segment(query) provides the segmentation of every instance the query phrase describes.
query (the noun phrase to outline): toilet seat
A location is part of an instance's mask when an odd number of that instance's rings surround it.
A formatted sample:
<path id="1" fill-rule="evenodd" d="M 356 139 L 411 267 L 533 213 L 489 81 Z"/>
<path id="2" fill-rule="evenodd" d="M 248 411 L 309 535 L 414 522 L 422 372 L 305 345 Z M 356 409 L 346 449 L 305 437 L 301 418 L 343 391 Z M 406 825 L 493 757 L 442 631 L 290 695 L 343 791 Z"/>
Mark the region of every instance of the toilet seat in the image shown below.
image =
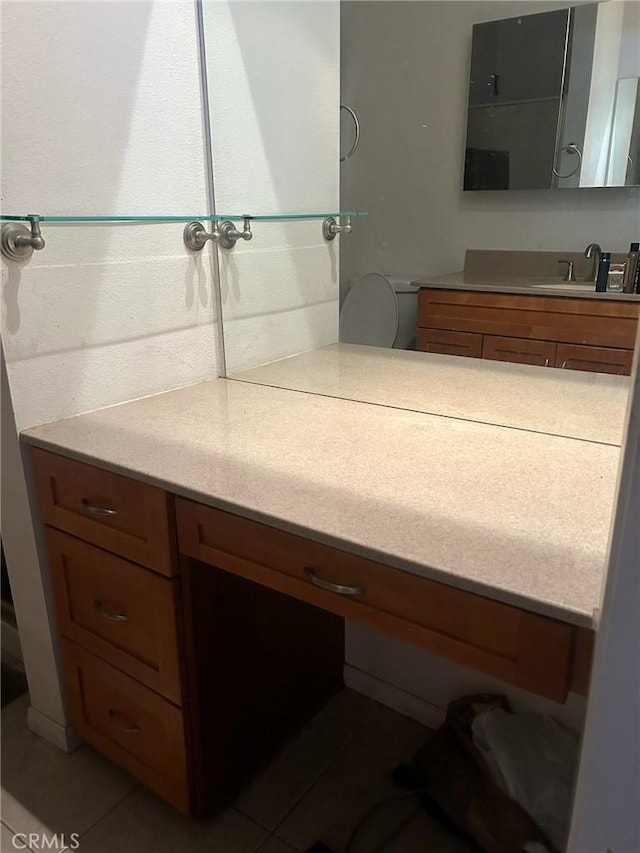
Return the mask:
<path id="1" fill-rule="evenodd" d="M 383 347 L 392 347 L 397 336 L 399 315 L 397 297 L 392 285 L 387 277 L 378 273 L 369 273 L 355 282 L 347 294 L 340 312 L 340 342 Z"/>

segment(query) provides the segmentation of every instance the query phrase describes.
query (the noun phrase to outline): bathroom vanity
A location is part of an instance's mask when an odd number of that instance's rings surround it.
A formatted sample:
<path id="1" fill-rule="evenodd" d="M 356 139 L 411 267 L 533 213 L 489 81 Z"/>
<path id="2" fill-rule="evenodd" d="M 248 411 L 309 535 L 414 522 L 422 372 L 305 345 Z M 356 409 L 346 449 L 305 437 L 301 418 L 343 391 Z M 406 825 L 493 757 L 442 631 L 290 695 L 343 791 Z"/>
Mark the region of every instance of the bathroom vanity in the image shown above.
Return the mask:
<path id="1" fill-rule="evenodd" d="M 191 814 L 228 799 L 284 738 L 300 725 L 340 683 L 344 658 L 344 618 L 351 619 L 561 703 L 570 692 L 587 692 L 596 606 L 599 602 L 619 455 L 618 443 L 596 442 L 359 403 L 220 379 L 28 430 L 22 437 L 29 451 L 57 606 L 71 719 L 78 734 L 180 810 Z"/>
<path id="2" fill-rule="evenodd" d="M 412 282 L 420 288 L 416 340 L 416 349 L 422 351 L 535 365 L 622 375 L 630 375 L 640 309 L 640 294 L 596 293 L 594 282 L 564 281 L 553 270 L 557 260 L 552 253 L 510 253 L 469 251 L 463 272 Z M 581 258 L 569 252 L 571 263 L 580 262 Z M 492 271 L 491 259 L 497 259 L 498 263 Z"/>

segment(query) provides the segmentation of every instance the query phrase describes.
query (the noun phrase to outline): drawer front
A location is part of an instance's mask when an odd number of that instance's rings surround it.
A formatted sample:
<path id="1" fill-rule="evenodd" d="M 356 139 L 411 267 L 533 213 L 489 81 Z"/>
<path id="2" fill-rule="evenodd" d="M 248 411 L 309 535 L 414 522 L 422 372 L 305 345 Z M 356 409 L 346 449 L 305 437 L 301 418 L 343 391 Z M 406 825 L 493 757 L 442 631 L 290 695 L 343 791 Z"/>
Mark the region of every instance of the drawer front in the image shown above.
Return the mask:
<path id="1" fill-rule="evenodd" d="M 609 374 L 630 375 L 633 359 L 633 351 L 609 348 L 585 346 L 562 344 L 558 344 L 556 358 L 556 366 L 565 369 L 582 370 Z"/>
<path id="2" fill-rule="evenodd" d="M 39 449 L 32 449 L 34 475 L 42 521 L 164 574 L 171 575 L 177 573 L 170 519 L 168 495 L 162 490 L 129 478 Z"/>
<path id="3" fill-rule="evenodd" d="M 483 358 L 487 359 L 549 367 L 554 367 L 556 358 L 556 344 L 551 342 L 492 336 L 485 336 L 483 346 Z"/>
<path id="4" fill-rule="evenodd" d="M 221 511 L 178 498 L 176 506 L 180 552 L 393 635 L 538 693 L 562 701 L 566 698 L 574 629 L 569 625 L 411 574 Z"/>
<path id="5" fill-rule="evenodd" d="M 177 623 L 179 595 L 178 580 L 170 580 L 47 526 L 46 538 L 60 628 L 62 634 L 178 704 L 182 701 L 178 651 L 179 635 Z"/>
<path id="6" fill-rule="evenodd" d="M 165 799 L 184 812 L 189 810 L 189 790 L 186 729 L 183 712 L 148 689 L 70 641 L 63 639 L 63 655 L 68 689 L 71 721 L 79 736 L 129 772 Z"/>
<path id="7" fill-rule="evenodd" d="M 540 296 L 525 294 L 501 293 L 422 288 L 419 296 L 418 325 L 425 328 L 451 330 L 509 337 L 528 338 L 539 340 L 633 349 L 635 342 L 640 306 L 636 303 L 621 300 L 572 298 L 563 296 Z"/>
<path id="8" fill-rule="evenodd" d="M 482 357 L 482 335 L 469 333 L 418 328 L 417 333 L 416 348 L 420 351 L 478 358 Z"/>

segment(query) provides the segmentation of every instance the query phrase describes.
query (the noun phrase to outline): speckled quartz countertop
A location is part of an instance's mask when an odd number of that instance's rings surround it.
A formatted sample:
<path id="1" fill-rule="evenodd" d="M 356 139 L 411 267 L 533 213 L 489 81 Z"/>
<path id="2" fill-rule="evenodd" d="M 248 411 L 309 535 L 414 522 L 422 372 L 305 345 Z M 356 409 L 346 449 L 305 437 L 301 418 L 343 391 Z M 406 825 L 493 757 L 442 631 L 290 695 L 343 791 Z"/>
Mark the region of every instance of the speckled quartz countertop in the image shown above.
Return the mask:
<path id="1" fill-rule="evenodd" d="M 591 626 L 603 579 L 619 456 L 618 446 L 228 380 L 218 379 L 34 428 L 22 434 L 26 442 L 161 486 L 175 493 L 381 561 L 401 569 L 580 625 Z"/>
<path id="2" fill-rule="evenodd" d="M 348 344 L 335 344 L 233 374 L 234 379 L 444 416 L 618 445 L 622 440 L 626 405 L 631 377 L 555 369 L 471 358 Z"/>
<path id="3" fill-rule="evenodd" d="M 572 298 L 609 299 L 640 302 L 640 294 L 632 294 L 608 292 L 595 293 L 595 284 L 581 281 L 565 282 L 559 276 L 534 276 L 495 274 L 487 274 L 467 271 L 463 271 L 424 279 L 416 279 L 410 283 L 419 288 L 436 288 L 485 291 L 490 292 L 523 294 L 545 296 L 568 296 Z"/>

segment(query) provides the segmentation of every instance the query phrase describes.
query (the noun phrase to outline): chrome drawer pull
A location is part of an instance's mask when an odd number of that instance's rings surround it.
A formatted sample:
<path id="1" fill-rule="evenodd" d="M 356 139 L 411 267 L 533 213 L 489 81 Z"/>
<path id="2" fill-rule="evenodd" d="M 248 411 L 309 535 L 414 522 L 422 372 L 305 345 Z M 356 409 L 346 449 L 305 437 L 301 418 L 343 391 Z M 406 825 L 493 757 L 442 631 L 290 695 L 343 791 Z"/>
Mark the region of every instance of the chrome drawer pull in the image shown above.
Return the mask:
<path id="1" fill-rule="evenodd" d="M 118 514 L 117 510 L 111 508 L 103 507 L 96 506 L 91 504 L 87 499 L 83 498 L 82 503 L 83 508 L 88 512 L 94 515 L 114 516 Z"/>
<path id="2" fill-rule="evenodd" d="M 95 600 L 94 604 L 100 615 L 109 620 L 116 621 L 128 621 L 128 617 L 127 614 L 110 611 L 101 600 Z"/>
<path id="3" fill-rule="evenodd" d="M 319 578 L 311 567 L 304 567 L 304 571 L 305 575 L 310 582 L 316 586 L 324 590 L 347 596 L 356 596 L 364 594 L 366 591 L 364 587 L 360 586 L 352 586 L 333 583 Z"/>
<path id="4" fill-rule="evenodd" d="M 122 731 L 130 733 L 140 733 L 140 728 L 134 724 L 123 715 L 114 709 L 108 709 L 108 714 L 111 722 L 114 726 Z"/>

